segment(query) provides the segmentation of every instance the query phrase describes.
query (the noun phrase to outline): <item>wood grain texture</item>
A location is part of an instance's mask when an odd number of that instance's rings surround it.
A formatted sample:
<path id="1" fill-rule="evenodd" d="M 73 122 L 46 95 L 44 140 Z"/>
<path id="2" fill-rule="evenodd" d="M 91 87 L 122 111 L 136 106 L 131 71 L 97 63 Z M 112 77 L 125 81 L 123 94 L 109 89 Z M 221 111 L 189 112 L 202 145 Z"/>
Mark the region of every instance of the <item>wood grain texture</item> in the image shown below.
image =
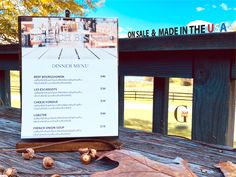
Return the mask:
<path id="1" fill-rule="evenodd" d="M 137 76 L 143 76 L 166 77 L 176 77 L 191 78 L 192 76 L 192 65 L 193 55 L 185 53 L 185 52 L 180 53 L 176 52 L 172 52 L 168 51 L 170 52 L 120 52 L 119 64 L 119 68 L 120 72 L 124 75 Z"/>
<path id="2" fill-rule="evenodd" d="M 230 61 L 222 57 L 216 56 L 212 56 L 208 58 L 205 57 L 201 58 L 196 58 L 194 66 L 194 75 L 193 96 L 192 131 L 192 139 L 206 142 L 210 143 L 221 144 L 226 144 L 226 133 L 229 123 L 229 114 L 228 110 L 229 108 L 230 86 L 230 77 L 229 79 L 230 71 Z"/>
<path id="3" fill-rule="evenodd" d="M 18 58 L 10 59 L 8 58 L 10 57 L 2 56 L 0 54 L 0 70 L 19 70 L 19 60 Z M 17 56 L 18 55 L 14 56 L 17 57 Z"/>
<path id="4" fill-rule="evenodd" d="M 11 101 L 10 86 L 10 72 L 9 70 L 5 71 L 0 70 L 0 96 L 1 100 L 5 106 L 9 106 L 11 105 Z"/>
<path id="5" fill-rule="evenodd" d="M 231 64 L 231 79 L 232 79 L 236 80 L 236 51 L 235 54 L 230 57 L 232 57 Z"/>
<path id="6" fill-rule="evenodd" d="M 231 80 L 230 83 L 230 91 L 228 109 L 229 113 L 228 118 L 228 124 L 226 132 L 226 142 L 225 144 L 233 147 L 234 143 L 234 131 L 236 131 L 234 127 L 236 119 L 235 117 L 236 111 L 236 80 Z"/>
<path id="7" fill-rule="evenodd" d="M 122 126 L 123 128 L 124 124 L 124 98 L 125 82 L 125 77 L 123 75 L 119 74 L 119 78 L 118 83 L 119 81 L 118 85 L 119 89 L 118 93 L 119 95 L 118 99 L 119 97 L 119 109 L 118 107 L 119 111 L 119 126 Z"/>
<path id="8" fill-rule="evenodd" d="M 153 112 L 152 131 L 156 133 L 160 133 L 164 135 L 168 134 L 167 133 L 168 127 L 168 107 L 169 83 L 169 79 L 167 78 L 160 78 L 154 77 L 154 81 L 153 100 Z"/>
<path id="9" fill-rule="evenodd" d="M 19 44 L 13 44 L 9 45 L 0 45 L 0 54 L 8 54 L 6 55 L 13 54 L 18 54 L 20 49 L 20 48 Z"/>
<path id="10" fill-rule="evenodd" d="M 176 137 L 163 136 L 163 135 L 156 133 L 148 133 L 135 130 L 120 128 L 119 133 L 119 138 L 123 145 L 122 149 L 138 152 L 152 160 L 167 164 L 172 162 L 176 157 L 180 157 L 188 161 L 190 166 L 190 169 L 200 177 L 223 177 L 223 175 L 214 165 L 222 161 L 230 161 L 236 164 L 236 151 L 232 151 L 232 148 L 224 146 L 205 144 Z M 56 161 L 55 167 L 46 171 L 41 167 L 41 159 L 34 159 L 30 161 L 23 160 L 20 153 L 10 152 L 12 153 L 1 153 L 0 158 L 0 165 L 7 167 L 14 166 L 18 171 L 22 171 L 34 173 L 38 172 L 45 173 L 45 172 L 49 173 L 65 171 L 74 172 L 84 170 L 91 172 L 108 170 L 116 167 L 116 164 L 104 161 L 98 161 L 86 166 L 84 165 L 78 160 L 80 156 L 78 152 L 48 153 L 37 153 L 38 155 L 45 156 L 52 156 Z M 6 108 L 0 108 L 0 149 L 5 149 L 14 148 L 16 144 L 20 139 L 20 109 Z M 74 177 L 79 175 L 63 175 L 63 177 Z M 29 174 L 24 174 L 23 177 L 33 177 Z M 33 175 L 36 176 L 43 176 L 41 175 Z"/>

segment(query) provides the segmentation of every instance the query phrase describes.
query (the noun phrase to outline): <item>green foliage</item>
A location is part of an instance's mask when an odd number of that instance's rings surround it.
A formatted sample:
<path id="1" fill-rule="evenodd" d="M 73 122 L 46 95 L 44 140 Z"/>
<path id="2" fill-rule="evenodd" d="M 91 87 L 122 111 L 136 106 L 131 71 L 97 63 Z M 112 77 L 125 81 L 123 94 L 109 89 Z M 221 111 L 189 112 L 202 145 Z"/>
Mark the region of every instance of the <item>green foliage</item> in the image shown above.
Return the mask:
<path id="1" fill-rule="evenodd" d="M 101 0 L 101 1 L 97 0 L 44 0 L 1 0 L 0 3 L 0 44 L 18 43 L 18 16 L 58 16 L 56 15 L 64 16 L 64 10 L 69 9 L 73 15 L 78 16 L 84 16 L 89 9 L 94 9 L 102 4 L 100 3 L 105 1 Z"/>

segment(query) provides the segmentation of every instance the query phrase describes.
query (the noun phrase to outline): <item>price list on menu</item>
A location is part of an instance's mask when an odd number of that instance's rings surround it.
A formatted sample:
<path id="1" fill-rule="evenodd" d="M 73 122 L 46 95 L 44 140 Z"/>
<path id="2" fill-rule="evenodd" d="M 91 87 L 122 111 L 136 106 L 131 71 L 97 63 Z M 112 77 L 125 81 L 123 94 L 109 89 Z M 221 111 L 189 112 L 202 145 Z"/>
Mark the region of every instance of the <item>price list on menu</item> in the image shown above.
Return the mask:
<path id="1" fill-rule="evenodd" d="M 118 68 L 117 45 L 117 19 L 109 18 L 73 18 L 69 20 L 61 18 L 33 17 L 20 17 L 21 39 L 21 56 L 22 112 L 22 117 L 21 138 L 25 139 L 81 137 L 111 137 L 118 136 Z"/>

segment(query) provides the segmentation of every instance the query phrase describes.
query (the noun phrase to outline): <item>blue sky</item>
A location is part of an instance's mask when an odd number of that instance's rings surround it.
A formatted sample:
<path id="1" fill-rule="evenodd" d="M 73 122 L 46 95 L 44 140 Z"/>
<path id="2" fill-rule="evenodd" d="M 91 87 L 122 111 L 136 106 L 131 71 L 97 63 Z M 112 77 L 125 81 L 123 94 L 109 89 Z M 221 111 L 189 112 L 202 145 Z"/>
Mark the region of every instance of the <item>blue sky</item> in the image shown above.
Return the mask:
<path id="1" fill-rule="evenodd" d="M 87 16 L 96 17 L 118 17 L 119 19 L 120 34 L 126 35 L 128 31 L 133 30 L 143 30 L 148 29 L 150 30 L 158 28 L 173 27 L 185 26 L 191 22 L 199 23 L 199 21 L 202 21 L 210 23 L 219 24 L 223 22 L 227 22 L 229 26 L 235 22 L 236 27 L 236 0 L 182 0 L 100 0 L 103 2 L 102 6 L 95 11 L 90 11 Z"/>

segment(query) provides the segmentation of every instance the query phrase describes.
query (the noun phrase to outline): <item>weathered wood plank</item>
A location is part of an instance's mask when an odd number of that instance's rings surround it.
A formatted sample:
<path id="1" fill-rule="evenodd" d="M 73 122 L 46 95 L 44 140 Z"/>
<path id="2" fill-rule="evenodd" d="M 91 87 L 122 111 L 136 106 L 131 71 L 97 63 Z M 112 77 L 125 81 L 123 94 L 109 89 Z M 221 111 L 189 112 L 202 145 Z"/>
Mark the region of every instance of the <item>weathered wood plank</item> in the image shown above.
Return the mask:
<path id="1" fill-rule="evenodd" d="M 135 132 L 129 133 L 129 130 L 124 133 L 122 129 L 121 137 L 123 143 L 124 141 L 124 148 L 134 150 L 142 153 L 148 156 L 153 156 L 154 160 L 160 161 L 164 163 L 169 160 L 173 160 L 176 156 L 186 159 L 190 164 L 190 166 L 194 166 L 194 171 L 200 176 L 223 176 L 213 165 L 221 161 L 225 161 L 229 160 L 235 162 L 235 157 L 236 153 L 232 151 L 219 151 L 219 149 L 215 149 L 208 146 L 205 146 L 190 140 L 187 141 L 182 139 L 172 137 L 172 138 L 162 136 L 158 134 L 154 134 L 146 133 Z M 205 169 L 208 173 L 204 173 L 200 170 Z M 223 154 L 229 154 L 228 156 Z"/>
<path id="2" fill-rule="evenodd" d="M 236 80 L 232 80 L 230 83 L 229 99 L 228 108 L 229 111 L 228 116 L 228 123 L 226 133 L 226 144 L 230 146 L 233 146 L 234 142 L 234 131 L 236 131 L 236 130 L 234 130 L 235 121 L 236 107 L 235 102 L 236 104 Z"/>
<path id="3" fill-rule="evenodd" d="M 234 158 L 235 152 L 228 150 L 220 151 L 220 149 L 215 148 L 215 149 L 207 145 L 201 144 L 201 143 L 189 140 L 184 140 L 180 138 L 171 137 L 166 137 L 166 138 L 161 135 L 156 134 L 156 137 L 153 136 L 154 134 L 150 136 L 149 133 L 140 133 L 136 132 L 138 133 L 133 133 L 133 135 L 136 135 L 137 139 L 135 138 L 134 137 L 132 141 L 132 137 L 128 135 L 121 136 L 122 141 L 139 144 L 141 146 L 142 144 L 146 144 L 150 147 L 148 148 L 153 148 L 153 150 L 149 152 L 147 149 L 146 152 L 153 153 L 157 153 L 161 156 L 171 158 L 178 156 L 185 156 L 185 158 L 196 164 L 202 165 L 205 166 L 212 167 L 212 163 L 214 163 L 211 158 L 215 158 L 214 159 L 219 161 L 225 159 L 231 159 L 231 161 L 233 156 Z M 145 151 L 145 147 L 141 150 Z M 203 156 L 200 159 L 199 156 Z M 205 159 L 205 158 L 209 158 L 210 159 Z M 221 147 L 222 149 L 225 147 Z"/>
<path id="4" fill-rule="evenodd" d="M 119 111 L 119 126 L 123 127 L 124 125 L 124 98 L 125 82 L 125 77 L 123 75 L 119 74 L 119 78 L 118 83 L 119 81 L 118 85 L 119 89 L 118 93 L 119 95 L 119 109 L 118 107 Z"/>
<path id="5" fill-rule="evenodd" d="M 20 123 L 21 121 L 21 116 L 20 118 L 21 112 L 20 113 L 19 109 L 10 107 L 6 109 L 5 107 L 0 107 L 0 118 L 3 119 L 7 119 L 14 120 L 14 122 L 16 122 Z"/>
<path id="6" fill-rule="evenodd" d="M 19 70 L 19 59 L 17 58 L 11 59 L 10 60 L 8 56 L 0 56 L 0 70 Z M 18 57 L 18 55 L 15 55 L 15 57 Z"/>
<path id="7" fill-rule="evenodd" d="M 229 123 L 229 112 L 228 114 L 230 87 L 230 77 L 229 79 L 230 71 L 230 61 L 220 56 L 213 56 L 208 58 L 207 57 L 197 58 L 195 62 L 194 69 L 194 75 L 193 96 L 192 131 L 192 139 L 206 142 L 216 144 L 226 144 L 226 131 L 228 127 Z"/>
<path id="8" fill-rule="evenodd" d="M 214 164 L 216 160 L 217 161 L 230 159 L 234 161 L 236 160 L 234 157 L 235 157 L 236 152 L 232 151 L 222 150 L 223 146 L 214 146 L 219 148 L 214 148 L 210 146 L 207 144 L 202 144 L 198 142 L 172 137 L 162 136 L 159 134 L 142 133 L 137 131 L 135 132 L 129 133 L 130 131 L 129 130 L 125 132 L 125 136 L 121 134 L 121 139 L 127 142 L 139 144 L 141 146 L 143 146 L 142 150 L 151 153 L 157 153 L 162 156 L 167 157 L 176 156 L 184 156 L 184 158 L 195 164 L 199 163 L 203 166 L 206 166 L 213 167 L 212 164 Z M 150 148 L 154 150 L 145 150 L 145 147 L 149 147 Z M 135 146 L 130 146 L 125 143 L 125 145 L 129 146 L 130 147 L 134 147 L 138 148 Z M 122 132 L 123 134 L 123 129 Z M 175 154 L 174 156 L 173 153 Z"/>
<path id="9" fill-rule="evenodd" d="M 120 72 L 124 75 L 137 76 L 144 76 L 165 77 L 173 77 L 192 78 L 192 65 L 193 55 L 187 55 L 184 51 L 183 53 L 167 52 L 122 52 L 118 55 L 120 56 L 119 61 L 119 68 Z"/>
<path id="10" fill-rule="evenodd" d="M 5 106 L 9 106 L 11 105 L 11 101 L 10 86 L 10 72 L 9 70 L 5 71 L 0 70 L 0 95 L 1 101 Z"/>
<path id="11" fill-rule="evenodd" d="M 187 140 L 182 138 L 165 136 L 157 133 L 150 133 L 127 129 L 120 128 L 119 137 L 124 146 L 123 149 L 135 151 L 144 155 L 153 160 L 164 163 L 170 163 L 174 158 L 179 157 L 188 160 L 190 168 L 200 177 L 223 177 L 223 174 L 216 168 L 213 165 L 221 161 L 231 161 L 236 164 L 236 151 L 232 151 L 229 147 L 215 145 L 214 147 L 208 144 L 202 144 L 198 142 Z M 79 162 L 79 156 L 78 152 L 65 153 L 37 153 L 38 155 L 45 156 L 50 155 L 56 160 L 56 164 L 54 168 L 46 171 L 42 168 L 41 159 L 35 159 L 31 161 L 24 161 L 19 153 L 12 152 L 10 153 L 1 153 L 0 160 L 0 164 L 6 167 L 14 166 L 19 171 L 31 172 L 36 173 L 36 172 L 43 173 L 59 173 L 63 171 L 76 172 L 80 172 L 81 170 L 85 170 L 91 172 L 112 169 L 118 165 L 115 163 L 106 163 L 103 161 L 94 162 L 90 165 L 86 166 Z M 0 146 L 7 148 L 13 148 L 16 142 L 20 140 L 20 123 L 16 120 L 20 118 L 20 109 L 12 109 L 0 108 L 0 130 L 9 131 L 12 133 L 0 131 Z M 26 174 L 22 176 L 28 177 L 33 176 Z M 65 176 L 75 176 L 73 175 L 62 175 Z M 33 175 L 37 176 L 41 175 Z"/>
<path id="12" fill-rule="evenodd" d="M 17 54 L 18 56 L 19 51 L 20 47 L 19 49 L 19 44 L 13 44 L 9 45 L 0 45 L 0 54 L 8 54 L 6 55 L 13 54 Z"/>
<path id="13" fill-rule="evenodd" d="M 154 77 L 154 81 L 153 100 L 153 114 L 152 131 L 166 135 L 167 134 L 168 124 L 168 104 L 169 86 L 169 78 L 160 78 Z"/>
<path id="14" fill-rule="evenodd" d="M 236 51 L 235 54 L 230 57 L 232 57 L 232 61 L 231 66 L 232 64 L 231 73 L 231 79 L 232 79 L 236 80 Z M 236 40 L 236 39 L 235 38 L 235 40 Z"/>

